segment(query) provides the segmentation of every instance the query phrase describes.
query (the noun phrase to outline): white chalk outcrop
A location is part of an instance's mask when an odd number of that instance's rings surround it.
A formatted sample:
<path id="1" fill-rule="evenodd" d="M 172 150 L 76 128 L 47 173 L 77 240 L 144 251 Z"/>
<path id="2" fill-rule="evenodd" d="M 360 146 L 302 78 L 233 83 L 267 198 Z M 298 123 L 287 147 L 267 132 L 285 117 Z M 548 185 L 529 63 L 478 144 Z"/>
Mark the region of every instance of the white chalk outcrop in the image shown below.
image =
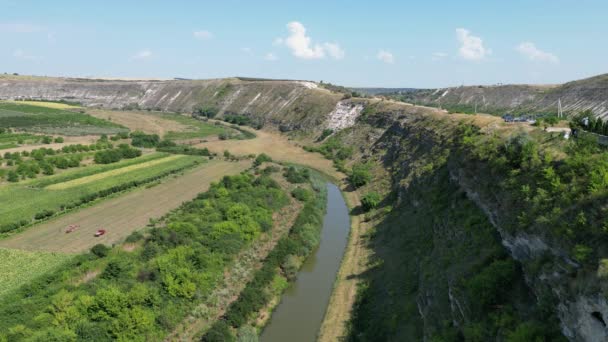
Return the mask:
<path id="1" fill-rule="evenodd" d="M 361 113 L 364 107 L 360 104 L 356 104 L 349 101 L 339 101 L 336 105 L 335 109 L 329 114 L 328 121 L 328 128 L 335 131 L 344 129 L 350 127 L 354 125 L 357 118 Z"/>

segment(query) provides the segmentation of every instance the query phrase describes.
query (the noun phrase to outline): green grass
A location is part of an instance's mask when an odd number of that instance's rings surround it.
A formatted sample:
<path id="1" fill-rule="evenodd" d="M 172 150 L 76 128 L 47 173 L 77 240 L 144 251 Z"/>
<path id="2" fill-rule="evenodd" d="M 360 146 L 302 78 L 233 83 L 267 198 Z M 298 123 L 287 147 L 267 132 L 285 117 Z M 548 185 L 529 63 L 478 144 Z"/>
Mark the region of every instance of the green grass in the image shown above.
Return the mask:
<path id="1" fill-rule="evenodd" d="M 67 254 L 43 252 L 34 252 L 17 250 L 0 248 L 0 297 L 5 296 L 22 285 L 30 281 L 55 269 L 72 257 Z"/>
<path id="2" fill-rule="evenodd" d="M 0 150 L 4 149 L 8 149 L 18 147 L 18 145 L 14 143 L 8 143 L 4 144 L 0 144 Z"/>
<path id="3" fill-rule="evenodd" d="M 36 214 L 47 210 L 60 211 L 62 207 L 78 203 L 81 198 L 124 184 L 135 181 L 142 181 L 161 174 L 191 166 L 201 161 L 201 157 L 187 156 L 182 156 L 176 159 L 169 159 L 165 162 L 156 164 L 148 168 L 134 170 L 111 177 L 101 179 L 61 190 L 50 190 L 42 187 L 52 184 L 57 184 L 102 172 L 116 169 L 164 157 L 168 154 L 154 154 L 115 164 L 90 166 L 82 169 L 71 170 L 60 174 L 26 182 L 14 184 L 10 184 L 0 188 L 0 200 L 3 204 L 0 208 L 0 226 L 23 220 L 31 220 Z"/>
<path id="4" fill-rule="evenodd" d="M 172 120 L 184 125 L 191 126 L 194 130 L 183 132 L 170 132 L 165 135 L 165 139 L 176 140 L 202 138 L 212 135 L 216 135 L 227 132 L 227 130 L 224 126 L 207 123 L 190 117 L 177 114 L 162 114 L 161 116 L 166 119 Z"/>
<path id="5" fill-rule="evenodd" d="M 48 133 L 53 134 L 78 135 L 93 134 L 113 134 L 122 131 L 127 131 L 127 129 L 114 123 L 77 112 L 45 107 L 31 105 L 6 102 L 0 102 L 0 127 L 5 128 L 14 128 L 27 131 Z"/>

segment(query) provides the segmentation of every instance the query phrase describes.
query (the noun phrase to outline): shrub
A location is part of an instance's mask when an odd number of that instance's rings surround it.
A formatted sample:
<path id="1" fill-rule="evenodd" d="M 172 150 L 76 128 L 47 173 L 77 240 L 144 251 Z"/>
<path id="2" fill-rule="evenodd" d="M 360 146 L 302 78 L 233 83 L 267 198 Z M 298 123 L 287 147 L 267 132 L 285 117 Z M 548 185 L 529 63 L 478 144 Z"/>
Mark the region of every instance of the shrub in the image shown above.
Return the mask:
<path id="1" fill-rule="evenodd" d="M 364 210 L 368 211 L 377 207 L 379 204 L 381 200 L 381 196 L 376 192 L 370 192 L 366 194 L 365 194 L 361 200 L 362 206 Z"/>
<path id="2" fill-rule="evenodd" d="M 294 189 L 293 189 L 291 193 L 293 197 L 302 202 L 308 201 L 312 196 L 311 192 L 309 190 L 302 188 L 298 187 Z"/>
<path id="3" fill-rule="evenodd" d="M 19 181 L 19 177 L 17 173 L 14 171 L 12 170 L 8 172 L 7 177 L 7 181 L 12 182 L 17 182 Z"/>
<path id="4" fill-rule="evenodd" d="M 303 183 L 307 182 L 310 178 L 310 173 L 309 169 L 305 168 L 301 168 L 299 169 L 293 166 L 291 166 L 285 170 L 284 177 L 291 183 Z"/>
<path id="5" fill-rule="evenodd" d="M 211 328 L 203 337 L 200 341 L 207 342 L 232 342 L 236 340 L 231 330 L 229 325 L 223 320 L 218 320 Z"/>
<path id="6" fill-rule="evenodd" d="M 213 107 L 204 107 L 200 106 L 202 107 L 196 107 L 192 113 L 196 116 L 200 116 L 208 118 L 213 118 L 217 115 L 219 111 L 217 108 Z"/>
<path id="7" fill-rule="evenodd" d="M 264 153 L 263 153 L 259 155 L 258 155 L 255 160 L 253 164 L 254 167 L 258 167 L 260 165 L 265 162 L 272 162 L 272 158 Z"/>
<path id="8" fill-rule="evenodd" d="M 54 142 L 57 143 L 62 143 L 64 142 L 64 138 L 62 137 L 58 137 L 54 139 Z"/>
<path id="9" fill-rule="evenodd" d="M 91 249 L 91 253 L 98 257 L 98 258 L 102 258 L 107 256 L 110 250 L 111 249 L 103 244 L 95 244 Z"/>
<path id="10" fill-rule="evenodd" d="M 160 142 L 160 137 L 156 134 L 146 134 L 142 132 L 132 132 L 131 135 L 132 141 L 131 143 L 133 146 L 145 148 L 152 148 L 157 146 Z"/>
<path id="11" fill-rule="evenodd" d="M 44 210 L 42 211 L 37 213 L 34 217 L 36 220 L 41 220 L 52 216 L 56 213 L 52 210 Z"/>
<path id="12" fill-rule="evenodd" d="M 143 239 L 143 235 L 141 232 L 137 231 L 135 231 L 127 237 L 125 241 L 128 243 L 134 243 Z"/>
<path id="13" fill-rule="evenodd" d="M 366 163 L 358 163 L 353 165 L 350 176 L 349 175 L 349 180 L 353 186 L 357 188 L 367 184 L 372 179 L 372 175 L 370 169 L 370 165 Z"/>

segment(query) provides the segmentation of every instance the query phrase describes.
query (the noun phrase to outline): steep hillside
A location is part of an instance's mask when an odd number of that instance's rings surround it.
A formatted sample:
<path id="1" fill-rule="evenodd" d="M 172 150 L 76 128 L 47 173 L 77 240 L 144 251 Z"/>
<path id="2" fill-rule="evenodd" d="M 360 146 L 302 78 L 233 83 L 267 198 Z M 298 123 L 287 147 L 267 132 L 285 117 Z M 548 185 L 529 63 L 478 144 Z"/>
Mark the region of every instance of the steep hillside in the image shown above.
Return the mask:
<path id="1" fill-rule="evenodd" d="M 279 126 L 285 131 L 290 130 L 315 127 L 321 124 L 319 120 L 332 111 L 342 95 L 332 93 L 310 82 L 297 81 L 252 80 L 236 79 L 151 81 L 135 81 L 36 77 L 5 75 L 0 75 L 0 99 L 33 99 L 60 100 L 78 102 L 86 106 L 113 108 L 149 109 L 178 112 L 191 112 L 197 108 L 213 108 L 219 110 L 219 114 L 235 113 L 253 116 L 273 125 Z"/>
<path id="2" fill-rule="evenodd" d="M 372 252 L 368 270 L 360 274 L 361 286 L 350 328 L 350 339 L 355 340 L 373 340 L 379 336 L 384 340 L 480 341 L 497 340 L 519 341 L 542 340 L 602 341 L 608 338 L 605 322 L 608 312 L 605 296 L 605 261 L 608 256 L 605 241 L 605 200 L 608 188 L 605 181 L 607 153 L 592 142 L 583 140 L 565 141 L 559 136 L 526 126 L 508 126 L 484 116 L 448 115 L 427 108 L 382 101 L 367 104 L 354 125 L 331 136 L 315 148 L 347 170 L 357 165 L 365 165 L 375 177 L 358 190 L 364 195 L 374 192 L 381 194 L 380 206 L 366 214 L 370 230 L 367 243 Z"/>
<path id="3" fill-rule="evenodd" d="M 557 113 L 558 100 L 561 99 L 564 112 L 570 114 L 589 109 L 597 115 L 604 117 L 608 116 L 608 75 L 602 75 L 594 77 L 571 82 L 560 85 L 543 86 L 539 85 L 508 85 L 486 86 L 466 86 L 450 88 L 422 90 L 395 95 L 407 102 L 437 106 L 441 106 L 449 110 L 473 112 L 476 105 L 478 112 L 494 113 L 498 114 L 506 112 L 527 113 L 531 112 L 552 113 Z"/>

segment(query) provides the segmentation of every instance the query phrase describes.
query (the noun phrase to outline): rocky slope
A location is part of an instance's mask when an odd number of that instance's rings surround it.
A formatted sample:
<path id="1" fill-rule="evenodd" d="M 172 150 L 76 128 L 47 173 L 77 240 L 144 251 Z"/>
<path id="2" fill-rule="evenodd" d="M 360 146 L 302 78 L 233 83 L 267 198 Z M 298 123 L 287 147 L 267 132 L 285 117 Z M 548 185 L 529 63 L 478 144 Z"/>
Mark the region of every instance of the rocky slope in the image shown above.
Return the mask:
<path id="1" fill-rule="evenodd" d="M 589 109 L 603 118 L 608 116 L 608 75 L 601 75 L 560 85 L 543 86 L 537 85 L 508 85 L 486 86 L 466 86 L 449 88 L 422 90 L 404 93 L 402 99 L 416 103 L 443 107 L 448 109 L 473 111 L 476 105 L 478 112 L 495 113 L 513 112 L 520 113 L 538 112 L 543 113 L 557 113 L 558 102 L 560 98 L 565 113 L 570 114 Z"/>
<path id="2" fill-rule="evenodd" d="M 314 83 L 301 81 L 247 80 L 234 78 L 230 79 L 203 80 L 135 81 L 36 77 L 5 75 L 0 75 L 0 99 L 32 99 L 61 100 L 78 102 L 86 106 L 92 106 L 117 109 L 128 108 L 134 109 L 138 108 L 178 112 L 191 112 L 197 107 L 212 107 L 218 109 L 220 114 L 233 113 L 255 116 L 286 130 L 316 127 L 320 124 L 319 118 L 323 118 L 335 108 L 341 96 L 320 88 Z"/>

